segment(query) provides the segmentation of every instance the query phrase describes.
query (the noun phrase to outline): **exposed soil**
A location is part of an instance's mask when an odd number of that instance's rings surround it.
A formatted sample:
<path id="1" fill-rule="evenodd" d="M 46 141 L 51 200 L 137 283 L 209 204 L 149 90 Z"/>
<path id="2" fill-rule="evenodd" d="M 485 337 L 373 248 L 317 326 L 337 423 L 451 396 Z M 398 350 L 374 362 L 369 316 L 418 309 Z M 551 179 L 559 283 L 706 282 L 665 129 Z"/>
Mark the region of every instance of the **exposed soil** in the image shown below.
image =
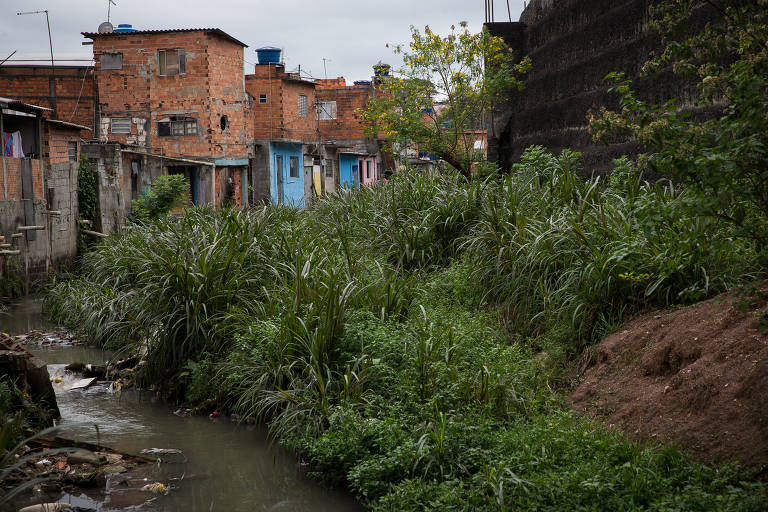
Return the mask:
<path id="1" fill-rule="evenodd" d="M 734 461 L 745 465 L 758 466 L 768 463 L 768 330 L 760 330 L 762 324 L 768 323 L 766 301 L 761 294 L 750 299 L 746 313 L 733 308 L 733 297 L 723 296 L 691 307 L 669 312 L 646 315 L 630 321 L 595 347 L 593 363 L 569 399 L 575 410 L 603 420 L 612 427 L 622 430 L 634 439 L 674 442 L 687 449 L 696 459 L 708 462 Z"/>

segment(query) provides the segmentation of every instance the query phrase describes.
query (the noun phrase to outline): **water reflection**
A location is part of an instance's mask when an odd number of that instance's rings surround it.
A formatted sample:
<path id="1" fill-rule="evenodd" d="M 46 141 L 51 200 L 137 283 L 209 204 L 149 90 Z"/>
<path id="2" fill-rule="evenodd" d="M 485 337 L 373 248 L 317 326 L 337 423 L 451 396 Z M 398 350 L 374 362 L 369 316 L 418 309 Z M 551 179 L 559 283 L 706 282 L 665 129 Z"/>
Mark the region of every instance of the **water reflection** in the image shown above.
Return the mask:
<path id="1" fill-rule="evenodd" d="M 146 448 L 174 448 L 182 450 L 187 458 L 187 463 L 170 463 L 152 467 L 142 481 L 120 481 L 120 477 L 111 478 L 107 492 L 98 491 L 76 496 L 63 495 L 55 497 L 66 501 L 70 499 L 81 507 L 101 511 L 134 509 L 141 484 L 158 481 L 171 485 L 172 491 L 166 496 L 156 497 L 151 504 L 151 510 L 192 512 L 235 511 L 249 512 L 258 511 L 282 512 L 293 511 L 360 511 L 359 505 L 343 493 L 328 491 L 300 475 L 294 456 L 270 444 L 263 430 L 252 427 L 235 425 L 223 417 L 216 422 L 200 417 L 178 417 L 172 414 L 170 407 L 160 401 L 150 392 L 123 390 L 119 395 L 107 393 L 107 383 L 99 383 L 87 389 L 69 390 L 73 377 L 64 373 L 64 364 L 76 361 L 87 363 L 102 363 L 115 355 L 108 352 L 81 347 L 35 348 L 35 354 L 47 362 L 54 381 L 63 426 L 74 423 L 99 424 L 99 432 L 89 425 L 71 428 L 62 435 L 90 442 L 98 442 L 122 452 L 137 453 Z M 48 326 L 42 320 L 39 301 L 26 301 L 9 312 L 12 320 L 9 324 L 7 315 L 0 319 L 0 330 L 17 334 Z"/>

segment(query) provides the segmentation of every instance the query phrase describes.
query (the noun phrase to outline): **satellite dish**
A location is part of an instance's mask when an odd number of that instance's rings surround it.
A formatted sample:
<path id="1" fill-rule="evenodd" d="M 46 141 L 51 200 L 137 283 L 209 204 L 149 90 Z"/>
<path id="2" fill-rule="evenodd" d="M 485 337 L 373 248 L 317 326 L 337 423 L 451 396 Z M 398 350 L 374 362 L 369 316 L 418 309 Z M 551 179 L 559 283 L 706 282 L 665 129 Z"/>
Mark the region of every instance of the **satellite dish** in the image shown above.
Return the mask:
<path id="1" fill-rule="evenodd" d="M 106 34 L 113 33 L 114 29 L 113 25 L 108 22 L 104 22 L 99 25 L 98 29 L 98 33 L 101 34 Z"/>

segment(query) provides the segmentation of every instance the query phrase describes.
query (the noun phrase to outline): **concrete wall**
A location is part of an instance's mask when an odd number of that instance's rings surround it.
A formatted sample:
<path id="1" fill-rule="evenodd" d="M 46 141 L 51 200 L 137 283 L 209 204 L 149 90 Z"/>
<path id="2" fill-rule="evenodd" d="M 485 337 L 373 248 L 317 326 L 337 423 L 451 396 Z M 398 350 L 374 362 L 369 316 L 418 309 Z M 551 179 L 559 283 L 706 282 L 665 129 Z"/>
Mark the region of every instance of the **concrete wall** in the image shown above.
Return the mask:
<path id="1" fill-rule="evenodd" d="M 125 224 L 125 214 L 130 205 L 125 203 L 125 194 L 123 188 L 125 173 L 123 167 L 123 158 L 118 144 L 84 144 L 82 148 L 83 154 L 88 158 L 97 174 L 97 191 L 99 210 L 99 215 L 93 227 L 95 231 L 108 234 L 121 232 Z"/>
<path id="2" fill-rule="evenodd" d="M 36 194 L 34 200 L 12 200 L 0 201 L 0 235 L 4 236 L 3 243 L 11 245 L 2 250 L 19 251 L 18 255 L 0 255 L 0 280 L 12 273 L 24 278 L 27 293 L 31 283 L 46 277 L 49 271 L 70 268 L 77 254 L 77 186 L 78 166 L 77 162 L 65 162 L 48 166 L 45 170 L 46 198 Z M 25 204 L 31 204 L 34 217 L 34 225 L 41 226 L 43 230 L 34 230 L 34 237 L 24 233 L 20 236 L 13 236 L 19 233 L 19 226 L 28 225 Z"/>
<path id="3" fill-rule="evenodd" d="M 490 23 L 485 26 L 491 34 L 503 37 L 518 57 L 529 56 L 534 66 L 525 81 L 525 90 L 509 94 L 508 101 L 493 108 L 489 125 L 488 158 L 508 170 L 530 145 L 541 145 L 556 153 L 567 147 L 582 152 L 586 172 L 607 172 L 613 159 L 625 154 L 635 154 L 642 149 L 631 142 L 623 141 L 607 146 L 592 141 L 587 119 L 587 111 L 603 106 L 614 110 L 618 105 L 618 95 L 609 92 L 604 78 L 609 72 L 622 71 L 632 80 L 640 98 L 658 104 L 674 97 L 679 98 L 683 107 L 689 107 L 695 94 L 695 87 L 667 71 L 653 78 L 641 77 L 641 68 L 653 50 L 659 47 L 659 40 L 647 31 L 650 6 L 659 0 L 533 0 L 521 15 L 520 23 Z M 704 23 L 713 14 L 705 9 L 695 12 L 694 25 Z"/>

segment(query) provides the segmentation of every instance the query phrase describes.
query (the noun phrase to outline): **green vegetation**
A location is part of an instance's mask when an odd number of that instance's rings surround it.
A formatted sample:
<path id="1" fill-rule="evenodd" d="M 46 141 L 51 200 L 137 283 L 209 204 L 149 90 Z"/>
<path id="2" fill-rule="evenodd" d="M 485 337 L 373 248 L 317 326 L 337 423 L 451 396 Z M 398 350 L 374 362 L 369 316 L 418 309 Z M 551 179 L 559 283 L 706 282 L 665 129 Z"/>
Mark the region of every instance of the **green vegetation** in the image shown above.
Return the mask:
<path id="1" fill-rule="evenodd" d="M 492 36 L 485 31 L 475 34 L 470 33 L 465 22 L 461 22 L 458 30 L 452 25 L 450 35 L 443 37 L 426 27 L 423 33 L 411 26 L 411 41 L 407 49 L 399 45 L 394 48 L 395 55 L 402 55 L 404 65 L 393 74 L 381 77 L 380 94 L 369 100 L 366 110 L 361 113 L 362 119 L 370 123 L 369 133 L 372 137 L 383 133 L 388 150 L 396 154 L 411 149 L 432 153 L 466 176 L 472 172 L 474 164 L 484 161 L 484 153 L 474 147 L 476 136 L 473 130 L 484 129 L 483 113 L 497 100 L 511 89 L 523 87 L 520 78 L 531 66 L 527 59 L 516 64 L 501 38 Z"/>
<path id="2" fill-rule="evenodd" d="M 459 174 L 398 174 L 388 184 L 323 199 L 310 212 L 272 206 L 246 211 L 188 208 L 178 219 L 164 218 L 111 238 L 85 257 L 82 277 L 54 284 L 47 305 L 56 320 L 81 327 L 92 341 L 144 355 L 141 379 L 185 395 L 195 405 L 257 416 L 269 425 L 274 436 L 309 463 L 313 477 L 349 489 L 368 507 L 379 510 L 574 510 L 597 509 L 656 510 L 761 510 L 768 492 L 747 470 L 734 467 L 709 468 L 690 461 L 676 448 L 635 444 L 567 411 L 562 395 L 568 361 L 586 345 L 614 329 L 625 316 L 649 307 L 697 301 L 757 275 L 754 241 L 734 236 L 735 226 L 718 218 L 691 216 L 686 208 L 696 191 L 645 183 L 622 161 L 610 181 L 579 179 L 577 153 L 555 156 L 533 147 L 512 176 L 466 179 Z"/>
<path id="3" fill-rule="evenodd" d="M 141 221 L 146 221 L 159 218 L 166 215 L 173 209 L 183 204 L 187 197 L 188 191 L 188 185 L 183 175 L 177 174 L 172 175 L 163 175 L 156 178 L 147 192 L 132 202 L 132 211 L 135 218 Z"/>
<path id="4" fill-rule="evenodd" d="M 658 171 L 699 192 L 696 197 L 700 199 L 689 204 L 690 214 L 720 218 L 734 224 L 738 235 L 752 239 L 764 263 L 768 262 L 768 98 L 768 0 L 729 0 L 703 3 L 717 12 L 717 17 L 700 32 L 690 34 L 690 14 L 703 7 L 693 0 L 668 0 L 655 7 L 654 25 L 665 41 L 664 50 L 645 64 L 644 71 L 650 75 L 669 67 L 698 84 L 699 97 L 695 101 L 696 106 L 716 112 L 704 121 L 692 117 L 673 100 L 662 106 L 650 105 L 636 97 L 629 82 L 615 74 L 611 76 L 621 97 L 621 110 L 613 113 L 604 109 L 593 120 L 596 139 L 607 139 L 617 135 L 631 136 L 653 152 L 639 159 L 637 168 Z"/>

